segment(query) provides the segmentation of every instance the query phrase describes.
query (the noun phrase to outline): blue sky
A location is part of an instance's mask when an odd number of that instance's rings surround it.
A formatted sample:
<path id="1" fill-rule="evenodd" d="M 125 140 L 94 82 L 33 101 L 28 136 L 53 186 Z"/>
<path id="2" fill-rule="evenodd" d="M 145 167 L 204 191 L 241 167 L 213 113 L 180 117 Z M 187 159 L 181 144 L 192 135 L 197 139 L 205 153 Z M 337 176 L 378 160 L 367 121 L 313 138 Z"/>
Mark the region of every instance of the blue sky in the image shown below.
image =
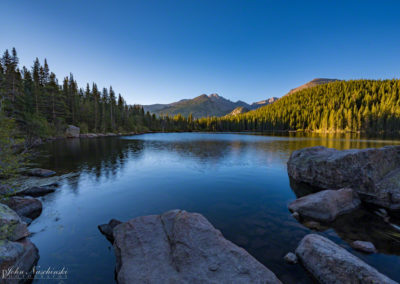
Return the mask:
<path id="1" fill-rule="evenodd" d="M 203 94 L 217 93 L 232 100 L 256 101 L 275 96 L 280 97 L 293 88 L 317 77 L 346 79 L 369 78 L 400 78 L 400 1 L 284 1 L 232 0 L 228 1 L 184 0 L 179 1 L 161 0 L 126 1 L 78 0 L 61 1 L 29 0 L 3 0 L 0 5 L 0 46 L 2 50 L 16 46 L 22 65 L 31 66 L 35 56 L 42 60 L 46 57 L 52 70 L 60 79 L 72 72 L 81 86 L 94 81 L 100 87 L 112 85 L 116 92 L 122 94 L 130 104 L 166 103 Z"/>

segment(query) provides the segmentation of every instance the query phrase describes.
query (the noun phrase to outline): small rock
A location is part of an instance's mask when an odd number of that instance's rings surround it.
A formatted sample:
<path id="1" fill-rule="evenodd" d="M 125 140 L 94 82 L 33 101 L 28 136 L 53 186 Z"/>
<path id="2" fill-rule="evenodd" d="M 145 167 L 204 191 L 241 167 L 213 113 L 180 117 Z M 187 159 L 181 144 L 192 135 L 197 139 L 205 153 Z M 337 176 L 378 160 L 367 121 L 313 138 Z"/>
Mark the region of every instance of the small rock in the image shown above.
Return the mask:
<path id="1" fill-rule="evenodd" d="M 24 197 L 14 196 L 16 197 L 11 197 L 1 202 L 3 203 L 13 210 L 21 217 L 28 217 L 26 218 L 34 219 L 41 215 L 42 209 L 42 203 L 37 199 L 29 197 Z"/>
<path id="2" fill-rule="evenodd" d="M 359 240 L 351 243 L 351 247 L 357 250 L 367 253 L 376 253 L 376 249 L 373 243 L 365 241 L 361 241 Z"/>
<path id="3" fill-rule="evenodd" d="M 17 195 L 26 195 L 36 197 L 43 196 L 53 192 L 55 192 L 56 189 L 55 186 L 51 185 L 48 185 L 44 186 L 35 186 L 18 192 Z"/>
<path id="4" fill-rule="evenodd" d="M 296 250 L 296 254 L 303 265 L 315 278 L 320 283 L 369 283 L 392 284 L 398 283 L 380 273 L 375 269 L 333 242 L 326 238 L 316 234 L 307 234 L 301 241 Z"/>
<path id="5" fill-rule="evenodd" d="M 47 169 L 35 168 L 36 169 L 32 169 L 29 171 L 28 172 L 29 175 L 39 177 L 48 177 L 52 176 L 56 174 L 56 172 Z"/>
<path id="6" fill-rule="evenodd" d="M 12 241 L 16 241 L 29 236 L 29 232 L 26 225 L 20 218 L 17 213 L 10 209 L 7 205 L 0 203 L 0 240 L 6 239 Z"/>
<path id="7" fill-rule="evenodd" d="M 294 212 L 291 214 L 293 218 L 299 221 L 300 219 L 300 214 L 298 212 Z"/>
<path id="8" fill-rule="evenodd" d="M 323 227 L 319 222 L 315 221 L 307 221 L 302 224 L 310 229 L 319 231 L 323 231 Z"/>
<path id="9" fill-rule="evenodd" d="M 32 219 L 27 217 L 21 216 L 21 218 L 22 222 L 27 223 L 25 224 L 29 225 L 34 221 Z"/>
<path id="10" fill-rule="evenodd" d="M 356 192 L 355 192 L 350 188 L 344 188 L 339 190 L 326 190 L 304 196 L 294 201 L 289 204 L 289 210 L 292 212 L 298 212 L 302 216 L 308 217 L 314 219 L 325 222 L 332 222 L 337 216 L 348 213 L 356 209 L 360 206 L 361 202 Z"/>
<path id="11" fill-rule="evenodd" d="M 65 134 L 67 138 L 78 138 L 80 133 L 80 128 L 73 125 L 68 125 L 67 130 L 66 128 Z"/>
<path id="12" fill-rule="evenodd" d="M 108 224 L 103 224 L 98 226 L 99 231 L 104 235 L 105 235 L 108 240 L 109 240 L 112 244 L 114 240 L 113 233 L 113 229 L 118 225 L 122 223 L 121 221 L 115 219 L 111 219 Z"/>
<path id="13" fill-rule="evenodd" d="M 296 264 L 298 263 L 298 259 L 296 255 L 294 253 L 290 252 L 288 253 L 284 256 L 284 258 L 285 262 L 289 264 Z"/>

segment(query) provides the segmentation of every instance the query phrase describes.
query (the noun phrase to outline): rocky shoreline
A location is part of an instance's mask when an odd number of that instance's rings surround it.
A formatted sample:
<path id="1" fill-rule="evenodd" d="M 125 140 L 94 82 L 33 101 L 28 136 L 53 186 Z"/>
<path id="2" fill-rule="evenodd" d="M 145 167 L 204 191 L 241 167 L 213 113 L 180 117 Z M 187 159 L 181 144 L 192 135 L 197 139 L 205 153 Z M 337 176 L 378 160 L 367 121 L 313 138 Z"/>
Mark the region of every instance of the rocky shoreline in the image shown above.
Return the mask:
<path id="1" fill-rule="evenodd" d="M 48 170 L 36 168 L 25 172 L 25 173 L 14 186 L 4 187 L 1 189 L 0 210 L 0 268 L 3 273 L 18 273 L 18 278 L 14 275 L 9 276 L 6 280 L 2 275 L 2 283 L 29 283 L 33 277 L 35 272 L 35 267 L 39 259 L 39 252 L 36 246 L 31 242 L 29 238 L 31 234 L 28 228 L 32 221 L 41 215 L 43 206 L 40 197 L 56 191 L 62 180 L 75 176 L 73 173 L 59 176 L 55 176 L 56 172 Z"/>
<path id="2" fill-rule="evenodd" d="M 199 214 L 177 209 L 160 214 L 138 217 L 125 222 L 113 219 L 107 224 L 99 225 L 100 232 L 112 243 L 116 258 L 116 278 L 118 283 L 159 283 L 161 278 L 164 282 L 185 283 L 189 282 L 214 283 L 282 283 L 270 269 L 259 262 L 245 250 L 226 239 L 206 218 Z M 400 167 L 400 146 L 391 146 L 378 149 L 352 150 L 339 151 L 322 147 L 306 148 L 293 152 L 288 162 L 288 173 L 291 179 L 298 183 L 306 184 L 314 189 L 309 192 L 304 192 L 287 206 L 293 217 L 303 225 L 318 232 L 344 216 L 352 214 L 366 204 L 377 206 L 375 212 L 383 224 L 390 225 L 390 212 L 398 209 L 397 199 L 392 197 L 400 193 L 400 184 L 396 178 Z M 54 171 L 42 169 L 27 170 L 18 185 L 18 190 L 11 192 L 0 202 L 0 269 L 18 267 L 24 271 L 27 278 L 8 283 L 24 283 L 34 273 L 33 269 L 39 258 L 39 251 L 29 239 L 28 225 L 42 213 L 41 196 L 55 192 L 62 181 L 75 175 L 72 174 L 57 176 Z M 318 283 L 397 283 L 332 241 L 316 233 L 305 235 L 296 250 L 287 254 L 281 261 L 294 265 L 300 265 L 311 274 Z M 379 252 L 380 248 L 368 239 L 354 239 L 348 244 L 352 249 L 368 254 Z M 88 133 L 88 138 L 100 137 Z"/>

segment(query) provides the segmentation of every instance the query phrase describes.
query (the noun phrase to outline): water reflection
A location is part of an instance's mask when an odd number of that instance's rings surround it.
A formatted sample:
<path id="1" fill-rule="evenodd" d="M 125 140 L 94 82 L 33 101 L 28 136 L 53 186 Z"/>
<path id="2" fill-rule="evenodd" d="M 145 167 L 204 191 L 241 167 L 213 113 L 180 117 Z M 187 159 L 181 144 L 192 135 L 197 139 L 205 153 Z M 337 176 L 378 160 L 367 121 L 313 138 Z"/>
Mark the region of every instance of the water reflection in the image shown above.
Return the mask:
<path id="1" fill-rule="evenodd" d="M 303 236 L 312 231 L 291 217 L 286 204 L 307 192 L 299 189 L 292 191 L 286 169 L 286 163 L 292 151 L 305 147 L 321 145 L 340 149 L 378 147 L 396 142 L 379 141 L 363 137 L 359 139 L 350 135 L 284 134 L 263 135 L 255 134 L 160 133 L 123 137 L 108 137 L 92 139 L 59 140 L 42 146 L 43 156 L 36 162 L 42 167 L 56 170 L 59 174 L 73 172 L 78 176 L 62 185 L 59 191 L 43 198 L 44 210 L 42 216 L 35 220 L 30 229 L 36 233 L 32 239 L 39 248 L 41 257 L 39 264 L 43 266 L 68 266 L 70 283 L 113 283 L 114 254 L 108 242 L 98 233 L 97 226 L 114 218 L 125 220 L 141 215 L 158 214 L 168 210 L 178 208 L 202 214 L 229 239 L 241 246 L 276 273 L 284 283 L 311 283 L 310 279 L 300 266 L 289 266 L 281 259 L 289 251 L 293 251 Z M 363 259 L 394 279 L 399 280 L 400 274 L 394 265 L 400 264 L 392 259 L 398 255 L 397 245 L 381 245 L 378 233 L 369 236 L 383 254 L 371 256 L 358 255 Z M 353 215 L 351 220 L 340 219 L 322 233 L 336 242 L 346 245 L 342 239 L 349 241 L 354 238 L 354 224 L 361 223 L 359 232 L 368 233 L 368 220 L 374 224 L 373 215 Z M 377 233 L 389 229 L 375 225 Z M 36 279 L 36 283 L 46 283 Z"/>

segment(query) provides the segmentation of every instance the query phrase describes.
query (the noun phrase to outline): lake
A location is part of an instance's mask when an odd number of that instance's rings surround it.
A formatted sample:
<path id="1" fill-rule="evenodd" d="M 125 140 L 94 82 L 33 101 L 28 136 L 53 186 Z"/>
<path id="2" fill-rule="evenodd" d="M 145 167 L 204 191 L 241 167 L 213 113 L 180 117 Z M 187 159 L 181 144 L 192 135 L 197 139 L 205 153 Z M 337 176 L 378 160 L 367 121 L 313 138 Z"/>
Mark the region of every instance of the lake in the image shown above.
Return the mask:
<path id="1" fill-rule="evenodd" d="M 64 267 L 68 272 L 68 279 L 64 283 L 113 283 L 115 260 L 112 246 L 96 227 L 114 218 L 124 221 L 142 215 L 157 214 L 176 208 L 203 214 L 226 238 L 242 247 L 270 269 L 285 283 L 312 283 L 311 279 L 300 265 L 292 266 L 284 263 L 283 256 L 290 251 L 294 251 L 302 237 L 313 231 L 294 220 L 286 206 L 306 189 L 290 184 L 286 168 L 286 163 L 292 151 L 300 148 L 320 145 L 340 149 L 378 147 L 393 144 L 399 144 L 399 140 L 371 139 L 341 135 L 299 134 L 292 133 L 277 135 L 244 134 L 172 133 L 157 133 L 122 137 L 58 140 L 41 146 L 40 150 L 42 154 L 36 162 L 38 166 L 54 170 L 59 174 L 74 172 L 76 176 L 64 182 L 56 192 L 42 198 L 44 213 L 29 226 L 33 233 L 32 240 L 39 249 L 40 257 L 38 265 L 43 269 L 60 269 Z M 382 221 L 370 208 L 362 208 L 353 214 L 341 217 L 321 234 L 341 245 L 394 280 L 400 281 L 400 232 Z M 379 250 L 379 254 L 367 255 L 351 250 L 347 241 L 361 238 L 372 240 Z M 48 283 L 48 280 L 35 279 L 34 283 Z M 392 223 L 399 224 L 396 218 Z"/>

